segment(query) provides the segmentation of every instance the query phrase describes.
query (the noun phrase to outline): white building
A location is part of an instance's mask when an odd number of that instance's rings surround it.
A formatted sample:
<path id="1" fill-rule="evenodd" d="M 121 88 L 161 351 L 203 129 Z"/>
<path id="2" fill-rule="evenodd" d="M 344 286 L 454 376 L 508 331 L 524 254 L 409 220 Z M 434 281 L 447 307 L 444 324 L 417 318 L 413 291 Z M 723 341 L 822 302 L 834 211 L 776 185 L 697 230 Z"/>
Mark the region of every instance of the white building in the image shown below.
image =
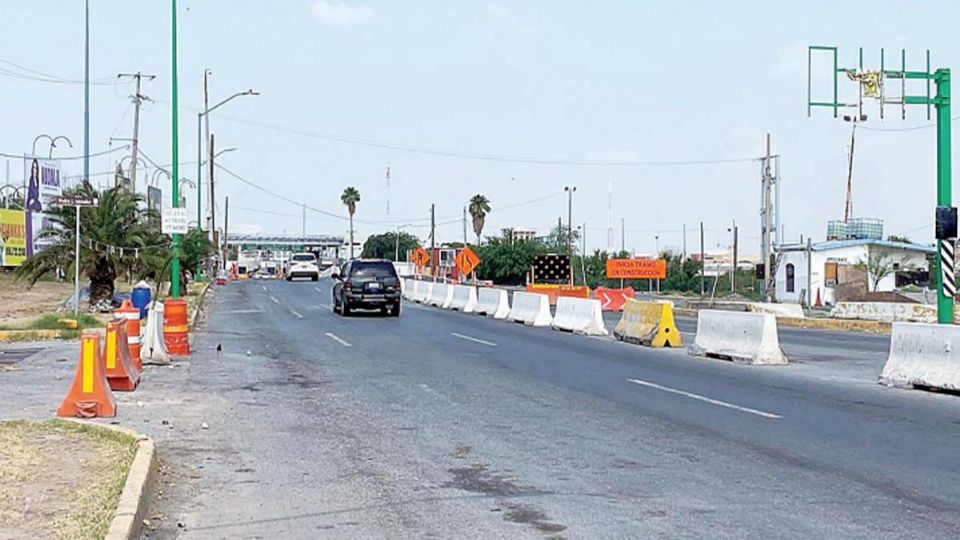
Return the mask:
<path id="1" fill-rule="evenodd" d="M 872 292 L 888 292 L 896 289 L 896 273 L 900 271 L 928 270 L 927 256 L 935 252 L 935 247 L 909 243 L 864 239 L 852 240 L 837 240 L 815 243 L 809 247 L 805 244 L 784 244 L 779 247 L 780 261 L 776 271 L 776 297 L 779 301 L 795 303 L 803 302 L 813 304 L 819 296 L 821 304 L 835 304 L 837 288 L 855 281 L 866 282 L 865 287 Z M 888 259 L 893 271 L 881 278 L 874 288 L 874 276 L 864 270 L 864 265 L 872 254 L 877 257 L 879 252 Z"/>

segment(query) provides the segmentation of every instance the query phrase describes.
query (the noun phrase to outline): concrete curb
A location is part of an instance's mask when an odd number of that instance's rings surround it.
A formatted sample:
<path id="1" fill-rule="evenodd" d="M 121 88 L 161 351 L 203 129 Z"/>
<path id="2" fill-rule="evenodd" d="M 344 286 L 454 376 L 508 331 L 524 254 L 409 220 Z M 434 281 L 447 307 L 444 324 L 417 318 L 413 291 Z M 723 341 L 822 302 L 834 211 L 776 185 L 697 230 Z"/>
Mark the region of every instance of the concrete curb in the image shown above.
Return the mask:
<path id="1" fill-rule="evenodd" d="M 207 281 L 204 286 L 199 295 L 199 299 L 197 303 L 196 307 L 190 315 L 189 319 L 188 324 L 191 330 L 195 328 L 196 322 L 199 314 L 202 310 L 205 297 L 211 286 L 211 282 Z"/>
<path id="2" fill-rule="evenodd" d="M 33 330 L 6 330 L 0 331 L 0 343 L 47 340 L 58 339 L 65 339 L 64 332 L 69 332 L 67 339 L 72 339 L 77 336 L 70 334 L 78 333 L 78 330 L 72 330 L 50 329 L 45 330 L 41 329 L 35 329 Z"/>

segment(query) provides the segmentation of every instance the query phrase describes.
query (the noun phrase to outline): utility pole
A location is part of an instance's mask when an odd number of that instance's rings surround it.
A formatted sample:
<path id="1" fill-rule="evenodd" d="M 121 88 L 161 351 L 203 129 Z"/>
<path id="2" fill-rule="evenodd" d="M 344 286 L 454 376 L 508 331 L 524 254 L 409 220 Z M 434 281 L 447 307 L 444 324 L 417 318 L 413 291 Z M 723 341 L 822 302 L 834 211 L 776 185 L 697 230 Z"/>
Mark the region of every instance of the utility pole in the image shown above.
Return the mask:
<path id="1" fill-rule="evenodd" d="M 702 297 L 705 293 L 705 259 L 704 236 L 704 228 L 702 220 L 700 223 L 700 244 L 701 276 L 700 291 Z"/>
<path id="2" fill-rule="evenodd" d="M 564 188 L 568 195 L 568 234 L 567 251 L 568 259 L 570 262 L 570 274 L 569 278 L 571 287 L 574 283 L 574 276 L 572 256 L 572 196 L 577 188 L 568 186 Z"/>
<path id="3" fill-rule="evenodd" d="M 625 219 L 621 217 L 621 253 L 626 253 L 625 244 Z M 625 284 L 624 278 L 620 278 L 620 288 L 623 289 Z"/>
<path id="4" fill-rule="evenodd" d="M 227 245 L 228 234 L 229 212 L 229 199 L 228 195 L 225 199 L 224 228 L 223 243 L 224 247 L 222 264 L 224 269 L 226 269 L 226 265 L 229 249 Z"/>
<path id="5" fill-rule="evenodd" d="M 762 236 L 764 273 L 764 297 L 766 302 L 770 302 L 772 298 L 771 283 L 772 270 L 771 255 L 772 205 L 771 194 L 772 179 L 771 172 L 771 138 L 769 132 L 766 135 L 766 154 L 764 166 L 763 189 L 763 215 L 764 215 Z"/>
<path id="6" fill-rule="evenodd" d="M 211 241 L 214 237 L 214 233 L 215 223 L 213 219 L 213 209 L 215 201 L 213 194 L 213 161 L 212 157 L 213 153 L 213 140 L 210 131 L 210 127 L 209 114 L 203 114 L 204 118 L 205 129 L 204 138 L 207 144 L 208 166 L 208 187 L 209 193 L 207 203 L 207 229 L 210 233 Z M 203 78 L 204 102 L 203 111 L 209 112 L 209 103 L 208 76 L 212 70 L 204 68 Z M 197 178 L 198 185 L 202 185 L 202 180 Z M 201 218 L 198 215 L 198 224 Z M 201 165 L 198 164 L 198 170 Z"/>
<path id="7" fill-rule="evenodd" d="M 118 74 L 118 78 L 133 78 L 136 82 L 136 90 L 133 97 L 134 107 L 134 124 L 132 138 L 132 150 L 130 171 L 131 189 L 133 193 L 137 193 L 137 170 L 139 131 L 140 108 L 143 101 L 150 99 L 141 93 L 141 81 L 143 77 L 151 81 L 157 77 L 154 75 L 144 75 L 139 71 L 134 74 L 130 74 L 122 73 Z"/>
<path id="8" fill-rule="evenodd" d="M 467 208 L 465 205 L 463 208 L 463 216 L 462 220 L 463 230 L 463 242 L 465 246 L 467 243 Z"/>
<path id="9" fill-rule="evenodd" d="M 848 165 L 848 174 L 846 190 L 846 196 L 844 212 L 844 223 L 847 223 L 852 216 L 852 209 L 853 205 L 852 198 L 852 179 L 854 158 L 855 138 L 857 123 L 858 119 L 852 119 L 852 129 Z"/>
<path id="10" fill-rule="evenodd" d="M 686 226 L 685 222 L 682 227 L 682 236 L 683 234 L 682 246 L 681 265 L 684 263 L 687 255 L 687 245 Z"/>
<path id="11" fill-rule="evenodd" d="M 171 113 L 172 155 L 171 162 L 172 172 L 171 176 L 172 190 L 172 208 L 179 208 L 179 162 L 178 139 L 178 114 L 179 110 L 178 97 L 177 39 L 177 5 L 176 0 L 171 0 L 171 79 L 172 89 L 171 93 L 172 99 Z M 180 256 L 180 245 L 181 235 L 175 233 L 172 237 L 172 257 L 170 277 L 171 282 L 170 295 L 174 300 L 180 299 L 180 277 L 181 273 Z"/>
<path id="12" fill-rule="evenodd" d="M 214 161 L 214 149 L 215 145 L 214 134 L 210 134 L 208 140 L 208 161 L 209 193 L 208 197 L 209 219 L 208 229 L 212 240 L 216 238 L 215 233 L 215 202 L 214 179 L 214 170 L 215 166 Z M 207 115 L 207 121 L 209 121 L 209 115 Z M 198 224 L 200 219 L 198 215 Z M 198 178 L 198 186 L 200 181 Z"/>
<path id="13" fill-rule="evenodd" d="M 305 239 L 306 235 L 306 207 L 304 203 L 302 206 L 302 235 Z"/>
<path id="14" fill-rule="evenodd" d="M 437 274 L 437 255 L 435 247 L 435 204 L 431 203 L 431 231 L 430 235 L 431 247 L 430 254 L 431 272 L 434 282 L 436 282 Z"/>
<path id="15" fill-rule="evenodd" d="M 84 137 L 83 182 L 89 182 L 90 164 L 89 135 L 90 131 L 89 96 L 89 15 L 89 0 L 85 0 L 85 37 L 84 60 Z M 76 212 L 75 255 L 74 271 L 75 275 L 75 317 L 78 313 L 80 300 L 79 291 L 80 257 L 80 213 L 78 205 Z M 24 191 L 24 208 L 26 211 L 28 194 Z M 26 238 L 27 243 L 32 246 L 34 238 Z"/>
<path id="16" fill-rule="evenodd" d="M 812 243 L 810 238 L 808 236 L 806 245 L 807 271 L 807 282 L 806 305 L 808 309 L 813 308 L 812 291 L 811 292 L 812 285 Z"/>
<path id="17" fill-rule="evenodd" d="M 396 239 L 395 250 L 395 257 L 394 261 L 399 262 L 399 250 L 400 232 L 400 228 L 398 225 L 396 235 L 395 241 Z"/>
<path id="18" fill-rule="evenodd" d="M 582 242 L 581 263 L 582 276 L 583 280 L 583 285 L 587 287 L 587 281 L 585 267 L 585 259 L 587 251 L 586 244 L 586 233 L 587 229 L 586 222 L 583 223 L 581 242 Z"/>
<path id="19" fill-rule="evenodd" d="M 731 229 L 733 240 L 732 248 L 733 250 L 733 259 L 732 257 L 733 264 L 731 272 L 731 292 L 736 293 L 736 274 L 738 267 L 738 229 L 735 220 L 733 220 Z"/>

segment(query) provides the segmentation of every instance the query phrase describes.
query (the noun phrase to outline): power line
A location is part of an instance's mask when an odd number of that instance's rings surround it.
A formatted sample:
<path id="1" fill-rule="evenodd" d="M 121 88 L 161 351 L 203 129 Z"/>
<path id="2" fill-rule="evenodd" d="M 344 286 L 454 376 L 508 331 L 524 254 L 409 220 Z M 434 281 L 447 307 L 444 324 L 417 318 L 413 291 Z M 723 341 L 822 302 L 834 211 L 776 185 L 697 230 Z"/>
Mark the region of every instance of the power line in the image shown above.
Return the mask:
<path id="1" fill-rule="evenodd" d="M 70 79 L 39 71 L 8 60 L 0 59 L 0 63 L 9 65 L 26 73 L 23 73 L 0 67 L 0 74 L 19 79 L 59 84 L 82 84 L 85 82 L 81 79 Z M 93 85 L 115 85 L 120 82 L 113 78 L 102 78 L 89 81 Z"/>
<path id="2" fill-rule="evenodd" d="M 881 128 L 865 126 L 858 126 L 859 129 L 880 132 L 903 132 L 927 129 L 934 127 L 938 124 L 935 123 L 931 123 L 918 126 L 899 128 Z M 951 118 L 951 123 L 960 120 L 960 115 Z"/>
<path id="3" fill-rule="evenodd" d="M 238 123 L 279 132 L 347 144 L 442 157 L 499 162 L 545 165 L 614 167 L 655 167 L 688 166 L 745 163 L 762 161 L 761 157 L 754 157 L 690 160 L 636 160 L 614 161 L 562 158 L 553 158 L 456 151 L 404 144 L 315 131 L 307 129 L 283 126 L 226 114 L 217 114 L 219 118 Z M 158 99 L 157 102 L 171 105 L 167 100 Z M 190 107 L 182 107 L 189 110 L 195 110 Z"/>

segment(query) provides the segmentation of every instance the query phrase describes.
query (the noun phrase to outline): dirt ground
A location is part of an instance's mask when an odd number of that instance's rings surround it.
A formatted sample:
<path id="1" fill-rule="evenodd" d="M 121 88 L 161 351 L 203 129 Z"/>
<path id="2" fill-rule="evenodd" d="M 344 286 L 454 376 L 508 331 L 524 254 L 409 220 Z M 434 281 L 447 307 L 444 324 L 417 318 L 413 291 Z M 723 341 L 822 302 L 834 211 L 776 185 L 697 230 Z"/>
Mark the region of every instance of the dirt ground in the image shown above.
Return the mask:
<path id="1" fill-rule="evenodd" d="M 28 320 L 43 314 L 55 312 L 61 303 L 73 293 L 73 283 L 38 282 L 30 289 L 24 282 L 16 282 L 12 274 L 5 272 L 0 272 L 0 325 L 14 324 Z"/>
<path id="2" fill-rule="evenodd" d="M 0 422 L 0 540 L 17 539 L 103 539 L 113 517 L 114 511 L 136 449 L 136 443 L 132 437 L 99 428 L 53 420 L 42 422 L 10 421 Z"/>

